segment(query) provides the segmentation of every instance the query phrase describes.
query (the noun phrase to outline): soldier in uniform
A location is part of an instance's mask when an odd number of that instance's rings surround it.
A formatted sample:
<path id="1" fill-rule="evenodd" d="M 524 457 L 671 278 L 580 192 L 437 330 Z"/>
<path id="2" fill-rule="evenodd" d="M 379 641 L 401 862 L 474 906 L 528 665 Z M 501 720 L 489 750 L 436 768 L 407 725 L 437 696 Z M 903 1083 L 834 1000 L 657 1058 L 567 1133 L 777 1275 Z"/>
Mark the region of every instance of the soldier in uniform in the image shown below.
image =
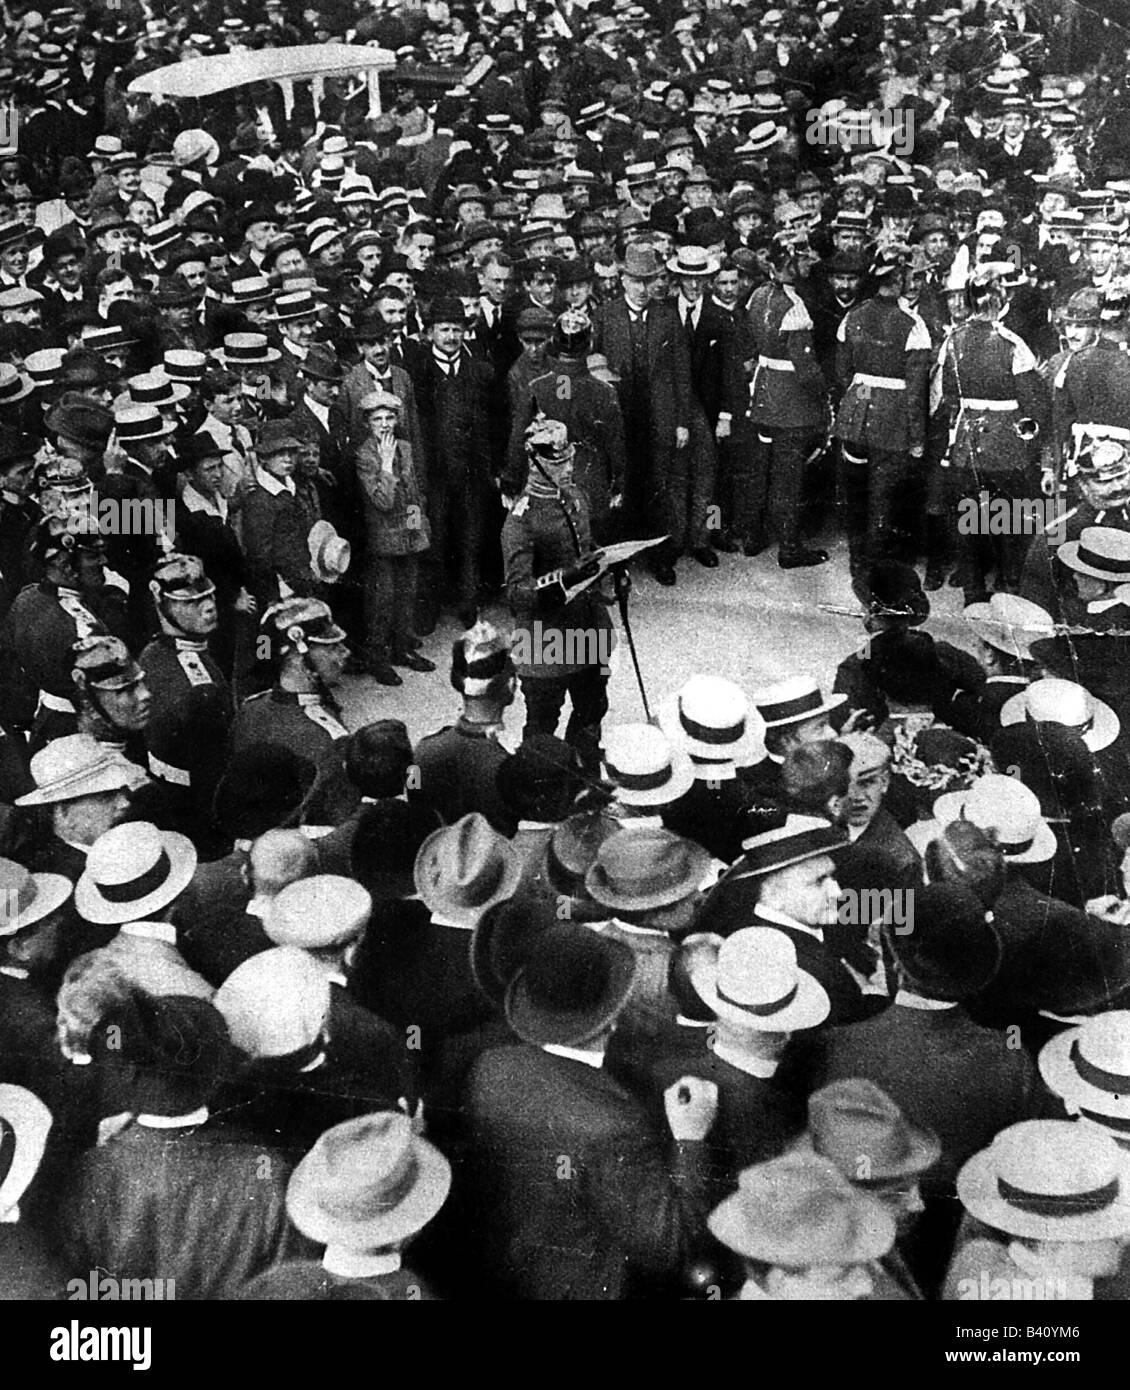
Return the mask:
<path id="1" fill-rule="evenodd" d="M 231 752 L 234 757 L 253 743 L 278 742 L 317 767 L 317 778 L 308 798 L 307 823 L 338 824 L 355 811 L 361 798 L 346 776 L 344 761 L 347 732 L 332 692 L 341 679 L 347 656 L 344 631 L 336 625 L 327 603 L 310 597 L 287 596 L 269 607 L 262 617 L 263 637 L 270 645 L 277 667 L 273 688 L 250 697 L 239 708 L 232 727 Z"/>
<path id="2" fill-rule="evenodd" d="M 569 309 L 559 316 L 554 332 L 553 354 L 546 364 L 547 370 L 532 381 L 526 398 L 519 402 L 511 432 L 504 492 L 517 496 L 525 484 L 528 469 L 525 448 L 526 431 L 533 418 L 540 415 L 563 422 L 574 448 L 573 481 L 586 496 L 594 539 L 610 542 L 617 512 L 622 506 L 626 467 L 623 419 L 614 386 L 591 375 L 586 364 L 591 340 L 591 324 L 584 310 Z"/>
<path id="3" fill-rule="evenodd" d="M 71 673 L 78 732 L 88 734 L 109 750 L 140 766 L 146 764 L 145 733 L 151 710 L 151 698 L 144 671 L 119 638 L 103 632 L 79 637 L 72 647 Z"/>
<path id="4" fill-rule="evenodd" d="M 508 641 L 493 624 L 481 620 L 453 643 L 450 683 L 462 698 L 462 710 L 455 722 L 423 737 L 414 748 L 414 759 L 418 772 L 415 786 L 409 789 L 409 800 L 438 815 L 444 823 L 450 825 L 475 811 L 484 815 L 498 832 L 510 836 L 515 830 L 514 819 L 497 785 L 497 773 L 510 756 L 499 741 L 507 708 L 512 704 L 515 692 L 515 673 Z"/>
<path id="5" fill-rule="evenodd" d="M 753 357 L 748 419 L 756 438 L 740 477 L 735 480 L 739 535 L 746 555 L 755 555 L 766 548 L 766 507 L 768 501 L 779 544 L 778 563 L 781 568 L 807 567 L 827 562 L 827 552 L 804 545 L 800 532 L 805 465 L 823 436 L 828 418 L 827 385 L 814 353 L 812 321 L 795 287 L 799 271 L 799 249 L 787 239 L 777 238 L 770 251 L 771 280 L 753 293 L 748 319 Z"/>
<path id="6" fill-rule="evenodd" d="M 613 636 L 606 599 L 591 588 L 571 599 L 567 590 L 597 573 L 598 561 L 593 552 L 587 500 L 571 479 L 574 450 L 563 423 L 536 419 L 526 432 L 530 474 L 504 525 L 502 537 L 507 595 L 516 617 L 515 664 L 527 705 L 526 733 L 554 734 L 567 693 L 573 705 L 565 737 L 592 766 L 598 757 L 600 725 L 608 706 L 607 685 Z"/>
<path id="7" fill-rule="evenodd" d="M 214 588 L 198 558 L 174 553 L 165 557 L 157 566 L 150 584 L 161 632 L 144 649 L 139 657 L 151 694 L 151 712 L 145 735 L 149 772 L 164 785 L 172 819 L 162 822 L 162 827 L 189 835 L 200 850 L 208 841 L 213 796 L 226 764 L 228 734 L 233 714 L 230 690 L 207 646 L 219 623 Z"/>
<path id="8" fill-rule="evenodd" d="M 961 499 L 1003 499 L 1010 504 L 1040 495 L 1031 455 L 1032 442 L 1047 424 L 1046 393 L 1029 346 L 999 322 L 1008 308 L 1008 296 L 1001 279 L 1012 272 L 1011 264 L 986 262 L 971 270 L 967 291 L 971 317 L 948 338 L 940 353 L 932 405 L 944 403 L 955 410 L 949 464 L 959 470 Z M 1019 586 L 1026 548 L 1025 536 L 1011 534 L 959 536 L 959 544 L 964 551 L 963 584 L 967 604 L 984 601 L 989 595 L 989 574 L 995 570 L 997 588 L 1014 593 Z"/>
<path id="9" fill-rule="evenodd" d="M 104 545 L 97 523 L 92 518 L 53 518 L 40 522 L 33 552 L 43 567 L 44 579 L 23 589 L 11 605 L 0 646 L 15 660 L 4 683 L 13 707 L 5 712 L 18 723 L 32 723 L 31 752 L 78 728 L 72 678 L 72 648 L 77 639 L 93 633 L 107 634 L 104 599 Z M 20 711 L 22 692 L 15 689 L 23 674 L 31 707 Z"/>
<path id="10" fill-rule="evenodd" d="M 893 515 L 898 493 L 915 463 L 924 456 L 931 340 L 925 321 L 900 298 L 905 257 L 893 249 L 882 252 L 870 268 L 878 288 L 873 296 L 848 312 L 838 328 L 837 373 L 843 392 L 834 430 L 841 442 L 840 497 L 845 516 L 853 576 L 859 573 L 863 564 L 884 554 L 893 538 Z"/>
<path id="11" fill-rule="evenodd" d="M 1051 485 L 1057 494 L 1064 475 L 1071 479 L 1075 471 L 1075 461 L 1085 444 L 1104 439 L 1130 443 L 1130 358 L 1124 342 L 1125 301 L 1109 294 L 1100 302 L 1096 292 L 1084 289 L 1076 292 L 1069 301 L 1064 319 L 1069 333 L 1082 327 L 1097 328 L 1097 336 L 1067 357 L 1055 377 L 1053 403 L 1054 437 Z"/>

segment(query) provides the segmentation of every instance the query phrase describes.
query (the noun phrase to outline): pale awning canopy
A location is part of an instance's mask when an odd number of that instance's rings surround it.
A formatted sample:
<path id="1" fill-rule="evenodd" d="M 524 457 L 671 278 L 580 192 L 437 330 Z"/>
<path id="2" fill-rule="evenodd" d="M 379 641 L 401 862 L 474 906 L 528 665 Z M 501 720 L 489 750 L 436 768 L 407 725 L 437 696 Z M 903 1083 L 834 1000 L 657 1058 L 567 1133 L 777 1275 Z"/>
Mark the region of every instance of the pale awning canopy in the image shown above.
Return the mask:
<path id="1" fill-rule="evenodd" d="M 172 99 L 208 96 L 257 82 L 273 81 L 281 86 L 289 115 L 293 100 L 293 83 L 311 80 L 319 97 L 326 77 L 345 77 L 364 74 L 370 90 L 370 114 L 380 114 L 379 73 L 396 68 L 396 55 L 389 50 L 358 44 L 328 43 L 269 49 L 249 50 L 185 60 L 143 74 L 131 80 L 128 90 Z"/>

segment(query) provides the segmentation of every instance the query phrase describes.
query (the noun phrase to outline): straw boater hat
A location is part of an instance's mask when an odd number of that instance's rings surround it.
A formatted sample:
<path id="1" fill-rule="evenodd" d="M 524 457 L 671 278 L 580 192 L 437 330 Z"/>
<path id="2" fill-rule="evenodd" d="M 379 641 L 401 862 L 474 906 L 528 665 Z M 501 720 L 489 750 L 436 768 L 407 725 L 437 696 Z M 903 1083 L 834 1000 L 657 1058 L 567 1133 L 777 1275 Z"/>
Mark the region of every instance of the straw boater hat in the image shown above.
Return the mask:
<path id="1" fill-rule="evenodd" d="M 680 248 L 667 262 L 667 269 L 675 276 L 697 277 L 706 278 L 716 274 L 720 267 L 720 261 L 709 253 L 706 248 L 694 245 L 689 245 Z"/>
<path id="2" fill-rule="evenodd" d="M 307 538 L 312 570 L 316 579 L 322 582 L 333 583 L 342 577 L 348 569 L 351 561 L 351 547 L 349 542 L 338 534 L 331 522 L 319 519 L 312 527 Z"/>
<path id="3" fill-rule="evenodd" d="M 729 880 L 761 876 L 815 857 L 834 854 L 849 843 L 848 833 L 823 817 L 789 814 L 783 825 L 743 840 L 743 856 L 736 863 L 728 876 Z"/>
<path id="4" fill-rule="evenodd" d="M 414 875 L 417 892 L 430 911 L 472 928 L 490 906 L 512 896 L 521 877 L 521 863 L 510 842 L 495 831 L 481 814 L 474 812 L 433 833 L 422 845 L 417 856 Z"/>
<path id="5" fill-rule="evenodd" d="M 788 1033 L 816 1027 L 827 1019 L 831 1008 L 828 996 L 819 982 L 798 966 L 795 945 L 786 934 L 763 926 L 737 930 L 723 941 L 715 957 L 705 953 L 690 969 L 690 981 L 699 996 L 715 1016 L 744 1030 L 775 1033 Z"/>
<path id="6" fill-rule="evenodd" d="M 139 920 L 169 905 L 188 885 L 196 869 L 197 855 L 190 839 L 174 832 L 161 831 L 148 822 L 130 822 L 112 828 L 99 837 L 90 848 L 84 871 L 75 888 L 75 906 L 82 917 L 93 924 L 118 924 Z"/>
<path id="7" fill-rule="evenodd" d="M 0 858 L 0 938 L 14 935 L 38 923 L 62 906 L 71 895 L 71 883 L 65 876 L 49 873 L 31 873 L 24 866 L 6 858 Z"/>
<path id="8" fill-rule="evenodd" d="M 1008 726 L 1029 719 L 1035 722 L 1059 723 L 1077 731 L 1091 752 L 1104 750 L 1118 738 L 1121 726 L 1118 716 L 1112 707 L 1091 695 L 1084 687 L 1074 682 L 1052 677 L 1047 677 L 1032 683 L 1002 706 L 1000 716 L 1001 725 Z"/>
<path id="9" fill-rule="evenodd" d="M 16 800 L 17 806 L 43 806 L 59 804 L 82 797 L 131 790 L 146 779 L 143 771 L 87 734 L 71 734 L 51 742 L 31 758 L 30 771 L 36 787 Z"/>
<path id="10" fill-rule="evenodd" d="M 1018 1238 L 1065 1242 L 1097 1241 L 1130 1235 L 1130 1154 L 1120 1149 L 1113 1140 L 1095 1128 L 1072 1121 L 1042 1119 L 1013 1124 L 997 1134 L 989 1147 L 969 1159 L 957 1176 L 957 1193 L 967 1212 L 987 1225 Z"/>
<path id="11" fill-rule="evenodd" d="M 1107 1128 L 1123 1144 L 1130 1145 L 1130 1011 L 1120 1010 L 1107 1012 L 1086 1020 L 1081 1026 L 1058 1033 L 1042 1049 L 1039 1055 L 1039 1070 L 1048 1087 L 1082 1118 Z"/>
<path id="12" fill-rule="evenodd" d="M 36 1174 L 45 1151 L 48 1135 L 53 1122 L 49 1109 L 34 1093 L 20 1086 L 0 1083 L 0 1222 L 16 1222 L 19 1218 L 19 1203 Z"/>
<path id="13" fill-rule="evenodd" d="M 1123 583 L 1130 579 L 1130 533 L 1110 527 L 1093 526 L 1084 529 L 1077 540 L 1065 542 L 1056 549 L 1057 558 L 1074 571 L 1108 582 Z"/>
<path id="14" fill-rule="evenodd" d="M 817 682 L 806 677 L 794 677 L 754 694 L 753 699 L 767 729 L 779 728 L 816 718 L 837 708 L 847 700 L 846 694 L 823 695 Z"/>
<path id="15" fill-rule="evenodd" d="M 1042 814 L 1038 796 L 1017 778 L 991 772 L 981 777 L 967 790 L 945 793 L 936 800 L 933 807 L 935 820 L 943 827 L 961 818 L 994 835 L 1009 863 L 1025 864 L 1046 862 L 1056 854 L 1057 843 L 1054 833 Z"/>
<path id="16" fill-rule="evenodd" d="M 712 1234 L 724 1245 L 747 1258 L 779 1268 L 803 1270 L 814 1266 L 856 1266 L 874 1261 L 889 1251 L 895 1239 L 896 1223 L 892 1214 L 876 1199 L 854 1187 L 831 1161 L 816 1154 L 794 1153 L 746 1169 L 740 1174 L 738 1189 L 712 1212 L 707 1223 Z"/>
<path id="17" fill-rule="evenodd" d="M 690 755 L 698 777 L 722 780 L 734 778 L 737 768 L 755 765 L 765 759 L 764 726 L 760 715 L 737 685 L 721 677 L 697 674 L 664 703 L 659 713 L 660 725 L 672 744 Z"/>
<path id="18" fill-rule="evenodd" d="M 615 726 L 606 730 L 603 739 L 604 770 L 616 789 L 617 798 L 623 805 L 644 806 L 663 805 L 679 799 L 690 789 L 696 777 L 689 753 L 673 745 L 661 730 L 642 722 Z"/>
<path id="19" fill-rule="evenodd" d="M 319 1243 L 356 1250 L 371 1250 L 402 1242 L 423 1228 L 443 1206 L 451 1186 L 451 1166 L 441 1152 L 414 1132 L 410 1118 L 399 1111 L 373 1113 L 341 1124 L 325 1132 L 294 1170 L 287 1189 L 287 1210 L 292 1223 L 307 1237 Z"/>
<path id="20" fill-rule="evenodd" d="M 1034 603 L 1015 595 L 995 592 L 987 602 L 971 604 L 964 608 L 962 616 L 973 632 L 982 642 L 1018 660 L 1028 661 L 1032 660 L 1031 643 L 1042 638 L 1054 636 L 1055 624 L 1051 615 Z"/>

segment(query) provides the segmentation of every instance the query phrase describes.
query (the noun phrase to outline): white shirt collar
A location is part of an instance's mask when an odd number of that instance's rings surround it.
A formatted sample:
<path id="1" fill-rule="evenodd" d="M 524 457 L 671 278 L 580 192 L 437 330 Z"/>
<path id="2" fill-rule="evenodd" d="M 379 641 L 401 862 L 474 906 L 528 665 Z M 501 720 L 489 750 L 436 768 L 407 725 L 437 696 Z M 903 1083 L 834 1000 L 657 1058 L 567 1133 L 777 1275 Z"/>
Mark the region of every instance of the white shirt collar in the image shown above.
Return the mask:
<path id="1" fill-rule="evenodd" d="M 768 921 L 798 930 L 814 937 L 822 942 L 824 938 L 822 928 L 804 924 L 784 913 L 763 904 L 758 904 L 756 910 L 758 915 Z"/>
<path id="2" fill-rule="evenodd" d="M 296 496 L 296 488 L 293 476 L 283 480 L 277 478 L 258 466 L 255 471 L 258 484 L 272 496 L 277 496 L 284 492 Z"/>
<path id="3" fill-rule="evenodd" d="M 205 513 L 226 521 L 228 514 L 228 501 L 222 495 L 216 498 L 207 497 L 191 484 L 186 484 L 181 495 L 182 500 L 189 511 Z"/>
<path id="4" fill-rule="evenodd" d="M 401 1267 L 401 1255 L 399 1251 L 383 1253 L 372 1253 L 350 1249 L 345 1247 L 330 1245 L 325 1250 L 322 1262 L 324 1269 L 329 1273 L 348 1278 L 360 1278 L 397 1273 Z"/>
<path id="5" fill-rule="evenodd" d="M 145 921 L 123 923 L 119 928 L 119 934 L 142 939 L 161 941 L 176 946 L 177 940 L 176 928 L 170 923 L 165 923 Z"/>
<path id="6" fill-rule="evenodd" d="M 430 921 L 434 924 L 469 931 L 474 931 L 474 924 L 470 924 L 457 921 L 440 913 L 433 913 Z"/>
<path id="7" fill-rule="evenodd" d="M 195 1127 L 203 1124 L 208 1120 L 210 1112 L 207 1106 L 203 1106 L 190 1114 L 179 1116 L 163 1116 L 140 1114 L 136 1116 L 136 1123 L 145 1127 L 156 1129 L 170 1129 Z"/>
<path id="8" fill-rule="evenodd" d="M 272 899 L 264 895 L 256 894 L 250 899 L 245 908 L 245 913 L 263 920 L 270 910 Z"/>
<path id="9" fill-rule="evenodd" d="M 711 1049 L 716 1057 L 743 1072 L 754 1077 L 768 1080 L 774 1076 L 779 1066 L 779 1062 L 747 1054 L 738 1049 L 716 1041 Z"/>
<path id="10" fill-rule="evenodd" d="M 909 1008 L 925 1011 L 937 1011 L 957 1008 L 956 1002 L 934 1000 L 923 997 L 905 989 L 899 989 L 893 1003 Z"/>
<path id="11" fill-rule="evenodd" d="M 309 394 L 304 394 L 304 402 L 307 408 L 315 417 L 325 430 L 329 432 L 329 418 L 330 414 L 329 407 L 322 404 L 313 399 Z"/>
<path id="12" fill-rule="evenodd" d="M 580 1062 L 594 1069 L 599 1069 L 603 1068 L 604 1056 L 603 1051 L 594 1051 L 563 1046 L 544 1044 L 542 1050 L 552 1055 L 575 1061 Z"/>

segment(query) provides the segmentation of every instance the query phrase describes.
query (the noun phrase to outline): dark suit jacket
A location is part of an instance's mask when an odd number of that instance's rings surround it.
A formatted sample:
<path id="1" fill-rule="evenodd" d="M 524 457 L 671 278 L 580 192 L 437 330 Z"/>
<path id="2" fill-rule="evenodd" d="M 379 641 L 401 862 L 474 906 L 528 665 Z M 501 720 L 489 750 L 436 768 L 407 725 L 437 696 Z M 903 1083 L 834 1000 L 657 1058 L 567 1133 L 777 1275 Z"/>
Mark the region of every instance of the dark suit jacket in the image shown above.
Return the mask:
<path id="1" fill-rule="evenodd" d="M 85 1277 L 90 1269 L 101 1269 L 117 1278 L 174 1279 L 177 1301 L 233 1298 L 245 1282 L 281 1258 L 287 1227 L 285 1193 L 289 1170 L 281 1155 L 248 1136 L 210 1124 L 195 1130 L 159 1130 L 134 1124 L 104 1145 L 87 1150 L 76 1167 L 58 1208 L 58 1227 L 70 1277 Z"/>
<path id="2" fill-rule="evenodd" d="M 653 444 L 662 449 L 674 449 L 676 427 L 689 428 L 691 403 L 690 358 L 685 331 L 672 302 L 648 305 L 646 313 L 649 414 Z M 626 300 L 619 297 L 597 307 L 593 321 L 594 351 L 605 353 L 612 368 L 621 374 L 621 402 L 626 412 L 634 415 L 626 398 L 626 381 L 631 373 L 630 317 Z"/>
<path id="3" fill-rule="evenodd" d="M 717 423 L 719 414 L 724 411 L 736 416 L 742 413 L 748 400 L 748 390 L 743 401 L 744 381 L 732 320 L 721 308 L 706 299 L 703 303 L 693 336 L 688 336 L 690 356 L 690 376 L 692 393 L 701 406 L 712 429 Z"/>
<path id="4" fill-rule="evenodd" d="M 1024 1049 L 1007 1049 L 999 1032 L 977 1025 L 960 1005 L 942 1010 L 924 1010 L 896 1004 L 877 1017 L 822 1034 L 822 1055 L 816 1066 L 818 1086 L 833 1080 L 862 1077 L 874 1082 L 889 1094 L 911 1123 L 934 1131 L 942 1142 L 942 1157 L 925 1179 L 929 1188 L 949 1192 L 960 1165 L 987 1145 L 1001 1129 L 1025 1119 L 1048 1114 L 1050 1102 L 1030 1056 Z"/>
<path id="5" fill-rule="evenodd" d="M 647 1105 L 655 1125 L 665 1124 L 663 1092 L 686 1075 L 698 1076 L 719 1086 L 718 1114 L 707 1140 L 711 1155 L 714 1195 L 719 1201 L 735 1189 L 738 1173 L 744 1168 L 780 1155 L 800 1136 L 806 1128 L 805 1088 L 796 1069 L 783 1063 L 771 1079 L 756 1078 L 716 1056 L 711 1047 L 714 1025 L 697 1026 L 673 1021 L 643 1050 L 621 1046 L 621 1029 L 614 1032 L 607 1054 L 607 1069 Z"/>
<path id="6" fill-rule="evenodd" d="M 676 1144 L 650 1121 L 643 1106 L 606 1071 L 552 1055 L 528 1044 L 487 1050 L 474 1065 L 465 1090 L 466 1115 L 473 1140 L 470 1186 L 476 1217 L 473 1238 L 481 1248 L 482 1267 L 502 1296 L 550 1300 L 619 1300 L 646 1287 L 668 1286 L 702 1237 L 708 1188 L 706 1146 L 696 1143 Z"/>

